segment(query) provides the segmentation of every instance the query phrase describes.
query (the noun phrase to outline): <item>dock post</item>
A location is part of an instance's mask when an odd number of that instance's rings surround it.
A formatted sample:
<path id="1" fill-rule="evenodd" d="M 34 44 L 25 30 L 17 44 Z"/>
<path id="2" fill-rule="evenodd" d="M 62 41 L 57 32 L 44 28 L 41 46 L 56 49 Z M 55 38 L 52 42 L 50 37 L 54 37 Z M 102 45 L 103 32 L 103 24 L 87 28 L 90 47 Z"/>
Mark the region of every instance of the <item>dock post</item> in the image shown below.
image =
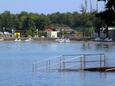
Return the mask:
<path id="1" fill-rule="evenodd" d="M 83 66 L 85 70 L 86 64 L 86 56 L 84 54 L 83 59 Z"/>
<path id="2" fill-rule="evenodd" d="M 48 62 L 48 70 L 50 70 L 50 59 Z"/>
<path id="3" fill-rule="evenodd" d="M 100 69 L 102 66 L 102 55 L 100 53 Z"/>
<path id="4" fill-rule="evenodd" d="M 63 69 L 62 68 L 62 57 L 60 57 L 60 66 L 59 70 Z"/>
<path id="5" fill-rule="evenodd" d="M 82 68 L 83 65 L 82 62 L 82 58 L 83 58 L 81 55 L 80 60 L 80 70 L 83 70 L 83 66 Z"/>
<path id="6" fill-rule="evenodd" d="M 46 72 L 48 69 L 48 61 L 46 61 Z"/>
<path id="7" fill-rule="evenodd" d="M 104 53 L 104 67 L 106 67 L 106 57 Z"/>
<path id="8" fill-rule="evenodd" d="M 65 69 L 65 59 L 63 55 L 63 69 Z"/>

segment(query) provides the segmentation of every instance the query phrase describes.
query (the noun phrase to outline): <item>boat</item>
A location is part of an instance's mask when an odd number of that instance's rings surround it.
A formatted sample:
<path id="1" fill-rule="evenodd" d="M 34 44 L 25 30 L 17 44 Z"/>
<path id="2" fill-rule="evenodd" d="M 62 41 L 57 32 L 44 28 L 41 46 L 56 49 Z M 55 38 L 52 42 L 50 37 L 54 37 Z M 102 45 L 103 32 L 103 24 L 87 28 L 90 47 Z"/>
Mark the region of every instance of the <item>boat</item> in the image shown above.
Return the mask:
<path id="1" fill-rule="evenodd" d="M 102 40 L 98 37 L 93 40 L 97 41 L 101 41 Z"/>
<path id="2" fill-rule="evenodd" d="M 26 42 L 31 41 L 32 41 L 32 38 L 29 38 L 25 40 Z"/>
<path id="3" fill-rule="evenodd" d="M 0 38 L 0 41 L 4 41 L 4 38 Z"/>
<path id="4" fill-rule="evenodd" d="M 104 41 L 111 42 L 112 42 L 112 38 L 105 38 Z"/>
<path id="5" fill-rule="evenodd" d="M 56 39 L 56 42 L 63 43 L 69 43 L 70 41 L 70 39 L 66 38 L 60 38 Z"/>
<path id="6" fill-rule="evenodd" d="M 70 40 L 71 39 L 65 39 L 66 44 L 68 42 L 69 44 Z"/>
<path id="7" fill-rule="evenodd" d="M 14 41 L 18 42 L 22 40 L 21 39 L 17 39 L 17 37 Z"/>

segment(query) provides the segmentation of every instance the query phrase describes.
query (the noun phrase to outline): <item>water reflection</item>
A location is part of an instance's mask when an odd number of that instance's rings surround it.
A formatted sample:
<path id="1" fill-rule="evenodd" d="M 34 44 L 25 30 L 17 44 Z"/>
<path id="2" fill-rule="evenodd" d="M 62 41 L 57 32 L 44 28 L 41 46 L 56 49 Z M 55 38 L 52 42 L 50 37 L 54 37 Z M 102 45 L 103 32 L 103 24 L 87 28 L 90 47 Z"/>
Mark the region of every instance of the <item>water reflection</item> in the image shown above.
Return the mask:
<path id="1" fill-rule="evenodd" d="M 106 52 L 110 52 L 112 49 L 112 45 L 108 44 L 103 44 L 99 43 L 101 44 L 95 44 L 95 49 L 98 50 L 102 50 Z"/>
<path id="2" fill-rule="evenodd" d="M 91 49 L 92 48 L 90 43 L 83 42 L 82 47 L 80 47 L 84 50 Z"/>

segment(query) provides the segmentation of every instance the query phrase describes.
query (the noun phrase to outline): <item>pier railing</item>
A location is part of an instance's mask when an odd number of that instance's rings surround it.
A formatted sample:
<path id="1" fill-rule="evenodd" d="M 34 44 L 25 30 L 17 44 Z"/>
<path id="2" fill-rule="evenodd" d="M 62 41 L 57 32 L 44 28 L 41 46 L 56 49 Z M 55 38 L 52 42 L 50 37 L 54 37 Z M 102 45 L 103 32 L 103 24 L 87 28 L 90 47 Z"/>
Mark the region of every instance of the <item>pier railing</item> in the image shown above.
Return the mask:
<path id="1" fill-rule="evenodd" d="M 53 70 L 64 71 L 69 71 L 73 70 L 77 71 L 84 70 L 89 68 L 93 68 L 100 67 L 98 68 L 105 67 L 106 67 L 106 58 L 105 54 L 101 53 L 97 53 L 99 54 L 79 54 L 69 55 L 65 55 L 59 56 L 55 58 L 49 59 L 44 60 L 33 63 L 32 70 L 33 68 L 33 72 L 42 71 L 49 71 Z"/>

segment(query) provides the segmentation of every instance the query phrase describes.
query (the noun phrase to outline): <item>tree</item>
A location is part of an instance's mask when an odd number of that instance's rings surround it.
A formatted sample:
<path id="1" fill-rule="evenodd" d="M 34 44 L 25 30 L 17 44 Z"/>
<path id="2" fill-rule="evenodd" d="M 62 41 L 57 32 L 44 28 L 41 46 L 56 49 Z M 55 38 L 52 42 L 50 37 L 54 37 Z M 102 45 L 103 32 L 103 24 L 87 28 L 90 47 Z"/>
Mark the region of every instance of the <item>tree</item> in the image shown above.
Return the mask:
<path id="1" fill-rule="evenodd" d="M 115 0 L 108 0 L 105 7 L 105 11 L 101 12 L 98 14 L 97 15 L 98 17 L 102 19 L 105 25 L 104 25 L 106 29 L 105 28 L 106 37 L 109 37 L 108 30 L 109 25 L 110 26 L 114 26 L 115 24 Z"/>
<path id="2" fill-rule="evenodd" d="M 15 24 L 15 15 L 11 14 L 9 11 L 5 11 L 5 12 L 1 14 L 1 18 L 0 18 L 2 22 L 1 23 L 1 28 L 3 28 L 4 27 L 6 31 L 12 32 L 11 31 L 11 29 L 14 28 Z"/>
<path id="3" fill-rule="evenodd" d="M 34 31 L 36 31 L 32 28 L 34 27 L 29 27 L 27 31 L 26 30 L 26 35 L 29 36 L 34 36 Z"/>
<path id="4" fill-rule="evenodd" d="M 82 14 L 77 12 L 70 13 L 72 12 L 62 13 L 58 12 L 46 15 L 44 14 L 33 13 L 29 13 L 24 11 L 18 14 L 13 14 L 8 11 L 6 11 L 0 14 L 0 31 L 3 31 L 3 27 L 4 27 L 6 31 L 11 32 L 13 28 L 14 29 L 16 30 L 14 31 L 19 31 L 24 32 L 21 34 L 25 35 L 29 30 L 29 33 L 32 32 L 32 33 L 36 31 L 36 29 L 37 29 L 42 32 L 44 29 L 48 27 L 60 30 L 63 29 L 69 29 L 64 27 L 69 27 L 70 30 L 70 28 L 78 31 L 85 31 L 83 32 L 87 31 L 88 28 L 92 28 L 93 27 L 97 28 L 97 26 L 101 25 L 97 18 L 95 17 L 93 13 L 90 13 L 86 12 L 86 8 L 83 7 L 82 10 Z M 97 21 L 98 23 L 98 24 L 96 23 Z M 30 29 L 31 27 L 31 30 Z"/>

